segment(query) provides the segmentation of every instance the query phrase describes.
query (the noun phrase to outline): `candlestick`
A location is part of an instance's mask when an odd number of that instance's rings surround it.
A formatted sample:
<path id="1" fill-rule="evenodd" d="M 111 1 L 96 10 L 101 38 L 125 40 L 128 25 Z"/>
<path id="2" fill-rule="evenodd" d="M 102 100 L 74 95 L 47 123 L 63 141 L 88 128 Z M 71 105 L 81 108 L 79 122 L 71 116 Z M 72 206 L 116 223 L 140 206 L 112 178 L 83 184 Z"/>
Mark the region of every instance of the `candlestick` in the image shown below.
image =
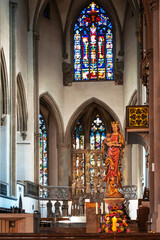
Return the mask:
<path id="1" fill-rule="evenodd" d="M 117 218 L 114 216 L 112 219 L 112 223 L 113 223 L 112 227 L 112 231 L 115 232 L 117 231 Z"/>

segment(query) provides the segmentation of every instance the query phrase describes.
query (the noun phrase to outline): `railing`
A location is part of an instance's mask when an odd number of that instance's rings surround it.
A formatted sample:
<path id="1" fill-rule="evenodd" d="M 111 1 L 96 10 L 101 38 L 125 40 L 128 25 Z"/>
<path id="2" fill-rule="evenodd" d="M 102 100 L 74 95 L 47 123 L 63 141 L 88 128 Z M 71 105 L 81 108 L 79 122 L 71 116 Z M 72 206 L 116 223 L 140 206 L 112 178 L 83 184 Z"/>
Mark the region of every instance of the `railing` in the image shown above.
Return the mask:
<path id="1" fill-rule="evenodd" d="M 57 187 L 53 186 L 40 186 L 40 196 L 39 198 L 40 200 L 47 199 L 45 200 L 49 199 L 62 201 L 65 200 L 71 200 L 72 198 L 72 188 L 67 186 L 61 186 Z"/>
<path id="2" fill-rule="evenodd" d="M 102 198 L 105 198 L 106 191 L 105 193 L 105 187 L 103 187 L 103 192 L 100 194 L 99 190 L 96 194 L 93 192 L 91 190 L 89 194 L 86 194 L 86 188 L 83 188 L 84 191 L 81 192 L 80 196 L 77 194 L 73 194 L 73 190 L 72 187 L 64 187 L 58 186 L 60 187 L 50 186 L 41 186 L 40 189 L 41 197 L 38 199 L 43 200 L 60 200 L 58 201 L 69 200 L 79 199 L 90 198 L 91 200 L 95 200 L 100 201 L 104 199 Z M 124 198 L 128 200 L 133 200 L 137 199 L 137 187 L 134 185 L 126 185 L 128 186 L 123 186 L 123 190 L 119 190 L 124 194 Z"/>

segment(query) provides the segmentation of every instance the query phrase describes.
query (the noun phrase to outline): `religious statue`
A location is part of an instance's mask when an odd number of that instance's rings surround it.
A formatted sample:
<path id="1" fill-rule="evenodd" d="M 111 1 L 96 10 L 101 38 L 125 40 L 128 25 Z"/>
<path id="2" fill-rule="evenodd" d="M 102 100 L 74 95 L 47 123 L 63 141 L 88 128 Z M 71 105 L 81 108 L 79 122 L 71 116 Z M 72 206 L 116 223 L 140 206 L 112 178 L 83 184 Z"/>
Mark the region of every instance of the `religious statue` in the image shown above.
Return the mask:
<path id="1" fill-rule="evenodd" d="M 59 201 L 57 200 L 54 205 L 55 207 L 55 218 L 57 218 L 61 217 L 60 210 L 61 205 Z"/>
<path id="2" fill-rule="evenodd" d="M 52 203 L 49 199 L 49 202 L 47 202 L 47 218 L 52 218 Z"/>
<path id="3" fill-rule="evenodd" d="M 112 129 L 113 133 L 110 134 L 108 133 L 103 141 L 102 150 L 103 156 L 105 160 L 106 170 L 105 178 L 104 181 L 106 181 L 106 189 L 107 197 L 123 197 L 123 194 L 119 192 L 118 188 L 122 188 L 121 182 L 122 178 L 121 170 L 120 170 L 122 163 L 123 154 L 125 145 L 124 139 L 120 131 L 119 127 L 118 122 L 112 122 Z"/>

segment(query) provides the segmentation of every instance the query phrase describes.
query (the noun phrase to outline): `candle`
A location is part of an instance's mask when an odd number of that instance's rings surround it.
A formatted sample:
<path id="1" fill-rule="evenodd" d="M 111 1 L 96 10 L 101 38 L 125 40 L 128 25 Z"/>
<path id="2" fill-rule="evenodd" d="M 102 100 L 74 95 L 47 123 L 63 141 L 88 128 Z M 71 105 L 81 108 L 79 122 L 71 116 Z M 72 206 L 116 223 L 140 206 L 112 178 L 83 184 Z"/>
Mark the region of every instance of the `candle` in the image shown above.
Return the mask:
<path id="1" fill-rule="evenodd" d="M 98 203 L 96 201 L 96 214 L 98 214 Z"/>
<path id="2" fill-rule="evenodd" d="M 101 202 L 101 214 L 103 214 L 103 202 Z"/>
<path id="3" fill-rule="evenodd" d="M 112 223 L 113 223 L 112 227 L 112 231 L 115 232 L 117 231 L 117 218 L 114 216 L 112 219 Z"/>

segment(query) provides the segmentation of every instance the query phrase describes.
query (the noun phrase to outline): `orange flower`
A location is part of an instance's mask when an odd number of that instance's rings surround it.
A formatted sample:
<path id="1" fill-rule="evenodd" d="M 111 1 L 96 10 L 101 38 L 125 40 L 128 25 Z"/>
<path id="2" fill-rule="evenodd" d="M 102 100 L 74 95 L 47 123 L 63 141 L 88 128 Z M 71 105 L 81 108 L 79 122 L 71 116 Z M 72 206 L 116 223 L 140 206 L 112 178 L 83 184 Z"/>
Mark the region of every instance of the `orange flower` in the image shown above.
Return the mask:
<path id="1" fill-rule="evenodd" d="M 106 228 L 105 227 L 104 223 L 102 226 L 102 229 Z"/>
<path id="2" fill-rule="evenodd" d="M 109 218 L 109 214 L 108 214 L 106 215 L 105 216 L 105 221 L 107 218 L 108 216 Z"/>
<path id="3" fill-rule="evenodd" d="M 114 205 L 113 208 L 115 210 L 119 209 L 118 208 L 118 206 Z"/>
<path id="4" fill-rule="evenodd" d="M 114 211 L 112 212 L 113 216 L 116 215 L 116 212 Z"/>
<path id="5" fill-rule="evenodd" d="M 124 227 L 125 226 L 127 226 L 129 225 L 125 222 L 123 222 Z"/>

